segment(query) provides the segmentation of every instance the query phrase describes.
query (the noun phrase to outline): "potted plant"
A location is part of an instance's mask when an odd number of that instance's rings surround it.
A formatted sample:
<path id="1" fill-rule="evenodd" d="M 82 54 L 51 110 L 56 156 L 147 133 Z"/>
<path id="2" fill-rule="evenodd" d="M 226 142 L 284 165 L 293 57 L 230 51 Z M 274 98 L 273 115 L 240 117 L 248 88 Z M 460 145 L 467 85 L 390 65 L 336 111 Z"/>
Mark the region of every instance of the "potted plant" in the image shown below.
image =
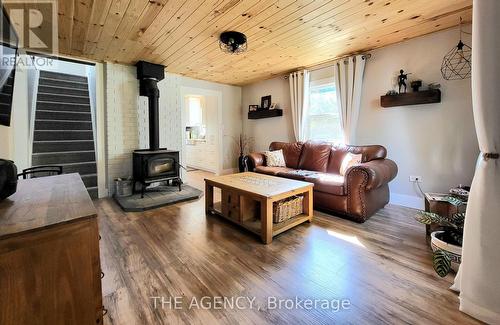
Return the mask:
<path id="1" fill-rule="evenodd" d="M 457 271 L 461 262 L 462 248 L 463 232 L 465 217 L 465 213 L 458 213 L 454 214 L 450 217 L 444 217 L 431 212 L 419 211 L 415 217 L 416 220 L 423 224 L 430 225 L 438 225 L 442 229 L 431 233 L 431 245 L 433 252 L 433 265 L 434 269 L 439 276 L 444 277 L 452 270 Z M 457 206 L 463 204 L 463 201 L 455 197 L 449 196 L 444 199 L 449 203 Z"/>

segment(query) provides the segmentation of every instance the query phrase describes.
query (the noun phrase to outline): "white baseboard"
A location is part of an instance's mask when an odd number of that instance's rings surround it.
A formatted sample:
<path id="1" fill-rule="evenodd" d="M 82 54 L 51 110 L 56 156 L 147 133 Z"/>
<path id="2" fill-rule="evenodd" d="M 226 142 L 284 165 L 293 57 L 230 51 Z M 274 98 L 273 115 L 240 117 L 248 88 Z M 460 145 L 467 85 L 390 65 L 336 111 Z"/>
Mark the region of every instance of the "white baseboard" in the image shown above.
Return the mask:
<path id="1" fill-rule="evenodd" d="M 101 198 L 111 197 L 111 196 L 110 192 L 108 188 L 104 188 L 104 190 L 100 191 L 98 191 L 98 196 L 99 200 Z"/>
<path id="2" fill-rule="evenodd" d="M 390 196 L 390 204 L 398 205 L 417 209 L 424 209 L 424 200 L 422 197 L 393 193 L 391 191 Z"/>

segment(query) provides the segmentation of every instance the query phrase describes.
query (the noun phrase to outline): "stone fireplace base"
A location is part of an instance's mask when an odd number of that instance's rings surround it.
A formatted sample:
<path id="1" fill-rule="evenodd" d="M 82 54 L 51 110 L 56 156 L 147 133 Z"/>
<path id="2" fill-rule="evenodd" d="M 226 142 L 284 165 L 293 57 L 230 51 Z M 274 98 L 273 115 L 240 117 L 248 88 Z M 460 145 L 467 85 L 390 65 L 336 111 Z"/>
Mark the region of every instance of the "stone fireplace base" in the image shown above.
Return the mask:
<path id="1" fill-rule="evenodd" d="M 198 199 L 203 195 L 202 191 L 188 185 L 183 184 L 180 192 L 178 186 L 159 186 L 152 188 L 148 188 L 148 191 L 144 193 L 144 198 L 140 198 L 142 194 L 138 193 L 128 197 L 114 197 L 119 206 L 126 212 L 137 212 L 149 210 L 176 203 L 181 202 Z"/>

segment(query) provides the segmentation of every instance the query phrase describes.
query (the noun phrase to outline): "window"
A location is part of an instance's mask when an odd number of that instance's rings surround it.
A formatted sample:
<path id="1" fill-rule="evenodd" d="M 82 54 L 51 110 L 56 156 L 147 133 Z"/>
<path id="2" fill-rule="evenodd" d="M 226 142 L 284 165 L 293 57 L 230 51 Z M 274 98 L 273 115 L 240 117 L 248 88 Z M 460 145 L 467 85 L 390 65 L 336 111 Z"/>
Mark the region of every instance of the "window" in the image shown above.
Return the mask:
<path id="1" fill-rule="evenodd" d="M 202 96 L 189 95 L 185 97 L 187 110 L 188 110 L 188 119 L 186 127 L 187 137 L 188 140 L 205 140 L 206 134 L 206 125 L 205 98 Z"/>
<path id="2" fill-rule="evenodd" d="M 333 81 L 325 78 L 324 80 L 312 81 L 310 85 L 310 90 L 309 107 L 305 121 L 305 131 L 307 139 L 312 140 L 318 140 L 336 143 L 343 143 L 343 135 L 340 116 L 340 112 L 337 103 L 336 87 Z"/>
<path id="3" fill-rule="evenodd" d="M 203 123 L 203 116 L 202 101 L 200 97 L 196 96 L 188 96 L 187 99 L 188 104 L 189 120 L 189 126 L 201 126 Z"/>

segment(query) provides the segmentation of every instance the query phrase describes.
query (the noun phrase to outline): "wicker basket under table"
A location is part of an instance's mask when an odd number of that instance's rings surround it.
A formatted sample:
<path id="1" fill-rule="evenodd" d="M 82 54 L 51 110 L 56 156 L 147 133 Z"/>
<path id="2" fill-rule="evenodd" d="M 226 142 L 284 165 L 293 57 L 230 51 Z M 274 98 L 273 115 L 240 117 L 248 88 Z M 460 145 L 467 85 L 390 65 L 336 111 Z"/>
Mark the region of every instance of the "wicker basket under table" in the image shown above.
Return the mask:
<path id="1" fill-rule="evenodd" d="M 303 204 L 304 196 L 293 196 L 274 203 L 273 206 L 273 223 L 279 223 L 288 220 L 294 217 L 303 213 Z"/>

